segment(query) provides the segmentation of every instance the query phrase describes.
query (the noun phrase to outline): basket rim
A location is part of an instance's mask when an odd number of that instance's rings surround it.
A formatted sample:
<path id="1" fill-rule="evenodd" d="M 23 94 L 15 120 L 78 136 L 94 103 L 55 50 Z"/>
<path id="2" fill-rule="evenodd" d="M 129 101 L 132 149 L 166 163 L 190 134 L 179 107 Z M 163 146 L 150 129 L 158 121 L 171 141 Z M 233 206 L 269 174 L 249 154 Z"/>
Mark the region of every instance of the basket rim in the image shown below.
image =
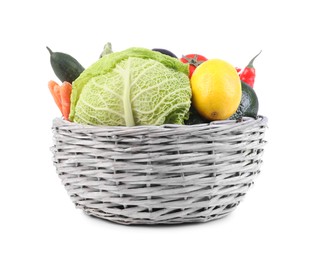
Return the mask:
<path id="1" fill-rule="evenodd" d="M 242 121 L 228 119 L 226 120 L 222 120 L 214 121 L 207 123 L 196 124 L 190 125 L 174 124 L 152 125 L 148 125 L 126 126 L 117 126 L 95 125 L 90 125 L 73 122 L 68 121 L 61 117 L 57 117 L 53 119 L 53 125 L 60 125 L 75 126 L 81 128 L 98 129 L 108 129 L 112 130 L 114 129 L 118 130 L 135 129 L 162 129 L 166 128 L 170 129 L 172 128 L 176 129 L 179 128 L 186 129 L 195 128 L 214 127 L 218 127 L 230 125 L 237 125 L 248 124 L 259 123 L 265 126 L 268 122 L 268 118 L 262 115 L 258 115 L 256 118 L 248 117 L 242 117 Z"/>

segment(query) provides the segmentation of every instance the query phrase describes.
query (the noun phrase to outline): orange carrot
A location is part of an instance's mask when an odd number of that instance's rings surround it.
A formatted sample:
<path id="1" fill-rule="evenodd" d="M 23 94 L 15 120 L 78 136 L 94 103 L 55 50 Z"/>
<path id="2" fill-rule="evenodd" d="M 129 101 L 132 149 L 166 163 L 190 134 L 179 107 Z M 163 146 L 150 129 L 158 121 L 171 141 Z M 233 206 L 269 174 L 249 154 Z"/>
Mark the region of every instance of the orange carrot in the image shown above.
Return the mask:
<path id="1" fill-rule="evenodd" d="M 62 108 L 62 113 L 65 120 L 68 120 L 70 112 L 70 106 L 71 104 L 70 99 L 72 90 L 72 86 L 69 82 L 65 81 L 64 81 L 61 86 L 60 89 L 60 96 Z"/>
<path id="2" fill-rule="evenodd" d="M 56 104 L 62 113 L 62 107 L 60 93 L 60 87 L 55 81 L 51 80 L 48 83 L 48 87 L 53 97 Z"/>

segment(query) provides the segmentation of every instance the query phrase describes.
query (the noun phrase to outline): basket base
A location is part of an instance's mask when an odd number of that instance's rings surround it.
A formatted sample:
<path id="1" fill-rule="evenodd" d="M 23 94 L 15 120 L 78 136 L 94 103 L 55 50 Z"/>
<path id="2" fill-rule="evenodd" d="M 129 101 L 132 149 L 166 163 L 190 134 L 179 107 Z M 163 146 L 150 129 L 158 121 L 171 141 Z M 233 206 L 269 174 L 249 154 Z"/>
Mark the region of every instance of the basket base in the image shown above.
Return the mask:
<path id="1" fill-rule="evenodd" d="M 86 215 L 97 218 L 124 225 L 168 225 L 181 224 L 200 223 L 204 223 L 212 221 L 223 218 L 227 216 L 237 207 L 239 203 L 234 203 L 236 204 L 231 204 L 227 206 L 223 209 L 219 209 L 217 213 L 216 210 L 212 209 L 212 214 L 209 214 L 210 210 L 206 209 L 202 209 L 198 210 L 199 212 L 199 216 L 197 213 L 192 216 L 184 214 L 182 215 L 180 210 L 178 213 L 179 216 L 170 216 L 166 218 L 163 216 L 159 218 L 155 219 L 149 218 L 140 218 L 128 217 L 120 215 L 109 214 L 97 209 L 83 209 L 83 211 Z M 150 217 L 152 214 L 150 211 Z M 177 215 L 176 211 L 175 215 Z"/>

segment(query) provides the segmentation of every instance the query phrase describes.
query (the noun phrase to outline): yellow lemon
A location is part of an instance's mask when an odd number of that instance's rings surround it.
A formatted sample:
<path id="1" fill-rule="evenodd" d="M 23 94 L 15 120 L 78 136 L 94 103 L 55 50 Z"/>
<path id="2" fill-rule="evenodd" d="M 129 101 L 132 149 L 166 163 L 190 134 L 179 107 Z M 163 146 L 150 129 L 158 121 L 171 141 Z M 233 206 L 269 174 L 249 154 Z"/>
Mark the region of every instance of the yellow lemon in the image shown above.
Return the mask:
<path id="1" fill-rule="evenodd" d="M 222 120 L 227 119 L 235 113 L 241 101 L 242 91 L 241 82 L 238 74 L 235 68 L 229 63 L 220 59 L 211 59 L 199 65 L 194 72 L 191 78 L 192 98 L 193 104 L 197 111 L 204 117 L 209 120 Z"/>

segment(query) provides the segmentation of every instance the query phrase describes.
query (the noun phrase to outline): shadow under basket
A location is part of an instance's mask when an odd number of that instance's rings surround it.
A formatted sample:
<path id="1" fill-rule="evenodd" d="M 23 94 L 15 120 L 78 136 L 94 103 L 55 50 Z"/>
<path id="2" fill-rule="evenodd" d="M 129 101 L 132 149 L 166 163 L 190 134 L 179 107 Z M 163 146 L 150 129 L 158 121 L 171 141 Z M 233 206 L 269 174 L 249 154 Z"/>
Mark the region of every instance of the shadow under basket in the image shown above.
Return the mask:
<path id="1" fill-rule="evenodd" d="M 54 145 L 52 148 L 54 164 L 57 172 L 73 203 L 87 214 L 121 224 L 174 224 L 196 222 L 205 222 L 224 217 L 233 211 L 238 205 L 252 185 L 255 177 L 259 174 L 265 142 L 264 136 L 267 125 L 267 118 L 260 115 L 257 119 L 249 118 L 243 118 L 240 122 L 235 120 L 216 121 L 209 124 L 187 125 L 140 126 L 130 127 L 108 127 L 83 125 L 69 122 L 59 118 L 54 119 L 53 124 Z"/>

